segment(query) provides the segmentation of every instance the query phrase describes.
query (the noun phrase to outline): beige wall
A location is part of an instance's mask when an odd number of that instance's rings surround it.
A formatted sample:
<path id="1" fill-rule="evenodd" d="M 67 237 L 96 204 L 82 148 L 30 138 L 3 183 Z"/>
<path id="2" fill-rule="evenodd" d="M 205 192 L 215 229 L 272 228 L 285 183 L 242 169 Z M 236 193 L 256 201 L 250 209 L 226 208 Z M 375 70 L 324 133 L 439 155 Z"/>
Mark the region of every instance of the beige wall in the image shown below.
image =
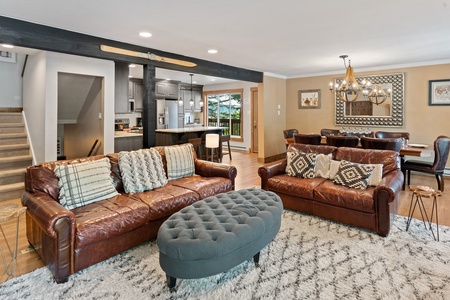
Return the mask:
<path id="1" fill-rule="evenodd" d="M 428 106 L 428 86 L 429 80 L 446 79 L 450 79 L 450 64 L 405 68 L 366 72 L 359 72 L 355 71 L 357 77 L 364 75 L 370 75 L 396 73 L 400 72 L 405 74 L 404 122 L 404 127 L 387 128 L 385 127 L 369 127 L 374 131 L 382 130 L 391 131 L 407 131 L 411 133 L 411 142 L 416 143 L 421 143 L 432 144 L 436 137 L 440 135 L 450 136 L 450 106 Z M 286 80 L 286 128 L 297 128 L 299 132 L 308 133 L 319 133 L 322 128 L 340 128 L 334 125 L 334 107 L 333 96 L 329 90 L 329 82 L 336 78 L 343 77 L 344 70 L 342 76 L 318 76 L 314 77 L 291 79 Z M 321 109 L 298 109 L 297 100 L 297 95 L 299 90 L 307 90 L 310 89 L 321 89 Z"/>

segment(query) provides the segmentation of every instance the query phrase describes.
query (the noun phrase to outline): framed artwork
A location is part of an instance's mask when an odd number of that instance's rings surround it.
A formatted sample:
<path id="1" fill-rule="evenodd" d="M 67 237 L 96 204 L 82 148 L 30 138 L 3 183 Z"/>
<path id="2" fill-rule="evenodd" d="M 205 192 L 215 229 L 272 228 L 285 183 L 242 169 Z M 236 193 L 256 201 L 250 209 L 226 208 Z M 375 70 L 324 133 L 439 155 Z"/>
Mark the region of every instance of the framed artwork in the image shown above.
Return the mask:
<path id="1" fill-rule="evenodd" d="M 320 89 L 317 89 L 313 90 L 299 90 L 298 93 L 298 108 L 301 109 L 315 109 L 320 108 L 321 104 L 321 91 Z"/>
<path id="2" fill-rule="evenodd" d="M 0 61 L 7 62 L 16 63 L 16 53 L 8 51 L 0 51 Z"/>
<path id="3" fill-rule="evenodd" d="M 429 83 L 429 105 L 432 106 L 446 105 L 450 105 L 450 79 L 447 79 L 443 80 L 430 80 Z"/>

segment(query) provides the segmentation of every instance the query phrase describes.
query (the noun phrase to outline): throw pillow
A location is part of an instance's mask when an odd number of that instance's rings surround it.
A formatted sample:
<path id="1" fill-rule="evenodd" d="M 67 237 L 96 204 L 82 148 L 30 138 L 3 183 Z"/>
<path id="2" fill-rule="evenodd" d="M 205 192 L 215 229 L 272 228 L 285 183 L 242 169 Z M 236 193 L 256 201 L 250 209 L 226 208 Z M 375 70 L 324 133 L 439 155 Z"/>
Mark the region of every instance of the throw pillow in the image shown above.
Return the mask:
<path id="1" fill-rule="evenodd" d="M 136 193 L 161 187 L 167 184 L 167 178 L 163 166 L 162 159 L 158 151 L 154 149 L 141 149 L 136 151 L 121 151 L 118 158 L 120 171 L 121 173 L 124 189 L 126 193 Z"/>
<path id="2" fill-rule="evenodd" d="M 330 169 L 331 159 L 332 155 L 331 154 L 325 155 L 327 154 L 318 154 L 316 158 L 316 162 L 314 172 L 315 170 L 315 177 L 319 177 L 327 179 L 330 178 Z"/>
<path id="3" fill-rule="evenodd" d="M 195 169 L 193 153 L 193 148 L 192 144 L 183 144 L 185 145 L 168 146 L 164 148 L 166 158 L 167 162 L 167 174 L 169 180 L 191 176 L 195 174 Z"/>
<path id="4" fill-rule="evenodd" d="M 341 161 L 339 169 L 334 179 L 334 183 L 357 189 L 366 189 L 368 185 L 369 177 L 372 173 L 375 167 L 370 165 L 364 164 L 359 164 L 346 161 Z"/>
<path id="5" fill-rule="evenodd" d="M 62 165 L 57 166 L 54 170 L 54 174 L 58 178 L 59 200 L 61 205 L 70 210 L 79 207 L 98 201 L 114 197 L 118 195 L 118 193 L 113 185 L 113 181 L 110 175 L 110 163 L 108 158 L 104 158 L 96 161 L 82 163 Z"/>
<path id="6" fill-rule="evenodd" d="M 369 165 L 374 166 L 374 169 L 372 173 L 369 178 L 369 182 L 368 185 L 371 186 L 379 186 L 377 185 L 381 182 L 383 173 L 383 164 L 371 164 Z"/>
<path id="7" fill-rule="evenodd" d="M 330 180 L 334 180 L 337 173 L 338 172 L 341 161 L 331 160 L 330 165 L 330 169 L 329 178 Z"/>
<path id="8" fill-rule="evenodd" d="M 287 162 L 286 171 L 287 175 L 292 176 L 303 178 L 314 178 L 315 174 L 314 169 L 316 163 L 316 159 L 317 153 L 305 153 L 298 151 L 287 151 Z"/>

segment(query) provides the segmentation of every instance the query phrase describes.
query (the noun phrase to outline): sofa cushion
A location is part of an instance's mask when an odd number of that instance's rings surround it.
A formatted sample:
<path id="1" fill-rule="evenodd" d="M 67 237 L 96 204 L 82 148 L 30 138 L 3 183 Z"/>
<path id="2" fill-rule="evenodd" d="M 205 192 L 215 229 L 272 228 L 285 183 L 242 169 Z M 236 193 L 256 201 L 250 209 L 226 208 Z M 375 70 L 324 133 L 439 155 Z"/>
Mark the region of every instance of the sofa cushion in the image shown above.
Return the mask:
<path id="1" fill-rule="evenodd" d="M 170 183 L 163 187 L 149 191 L 133 194 L 132 197 L 141 201 L 148 206 L 149 212 L 148 216 L 150 221 L 166 218 L 183 208 L 199 200 L 200 200 L 198 194 L 191 190 L 175 186 Z"/>
<path id="2" fill-rule="evenodd" d="M 335 160 L 345 160 L 358 163 L 365 164 L 383 164 L 383 176 L 391 171 L 398 170 L 398 162 L 399 156 L 398 152 L 390 150 L 384 150 L 364 149 L 343 147 L 339 147 L 336 151 Z"/>
<path id="3" fill-rule="evenodd" d="M 143 225 L 149 222 L 149 207 L 144 203 L 127 195 L 119 195 L 118 196 L 86 205 L 72 210 L 75 215 L 76 220 L 75 243 L 76 248 L 91 244 L 108 238 L 114 236 L 119 236 Z"/>
<path id="4" fill-rule="evenodd" d="M 345 161 L 341 161 L 338 171 L 333 182 L 337 184 L 343 185 L 349 187 L 359 189 L 364 189 L 368 187 L 369 178 L 373 171 L 375 167 L 371 165 L 363 164 L 359 164 L 351 162 Z"/>
<path id="5" fill-rule="evenodd" d="M 104 158 L 94 161 L 75 164 L 69 164 L 57 166 L 54 170 L 55 175 L 58 179 L 59 197 L 60 204 L 70 210 L 98 201 L 114 197 L 118 194 L 112 183 L 112 179 L 110 175 L 110 164 L 108 158 Z"/>
<path id="6" fill-rule="evenodd" d="M 364 212 L 369 213 L 375 213 L 373 195 L 375 187 L 369 187 L 365 189 L 356 189 L 334 184 L 331 180 L 323 180 L 325 181 L 314 189 L 314 194 L 313 199 L 318 202 L 325 203 L 331 205 Z"/>
<path id="7" fill-rule="evenodd" d="M 169 180 L 191 176 L 195 173 L 195 169 L 193 152 L 193 148 L 192 144 L 183 144 L 185 145 L 168 146 L 164 148 L 167 164 L 167 174 Z"/>
<path id="8" fill-rule="evenodd" d="M 317 153 L 305 153 L 298 151 L 287 151 L 287 161 L 286 172 L 289 176 L 293 176 L 303 178 L 314 178 L 315 174 L 314 169 L 316 163 L 316 159 Z"/>
<path id="9" fill-rule="evenodd" d="M 289 176 L 285 174 L 274 176 L 268 179 L 267 185 L 269 190 L 277 193 L 281 193 L 298 197 L 300 198 L 313 199 L 314 191 L 315 188 L 327 180 L 323 178 L 313 178 L 309 179 L 294 177 Z"/>
<path id="10" fill-rule="evenodd" d="M 170 184 L 196 192 L 199 196 L 200 199 L 215 195 L 219 193 L 227 192 L 232 190 L 232 184 L 231 180 L 223 177 L 205 177 L 197 175 L 192 176 L 178 179 L 170 181 Z"/>
<path id="11" fill-rule="evenodd" d="M 126 193 L 136 193 L 161 187 L 167 184 L 167 179 L 159 152 L 153 149 L 141 149 L 136 151 L 121 151 L 119 154 L 119 164 L 123 182 L 124 189 Z"/>

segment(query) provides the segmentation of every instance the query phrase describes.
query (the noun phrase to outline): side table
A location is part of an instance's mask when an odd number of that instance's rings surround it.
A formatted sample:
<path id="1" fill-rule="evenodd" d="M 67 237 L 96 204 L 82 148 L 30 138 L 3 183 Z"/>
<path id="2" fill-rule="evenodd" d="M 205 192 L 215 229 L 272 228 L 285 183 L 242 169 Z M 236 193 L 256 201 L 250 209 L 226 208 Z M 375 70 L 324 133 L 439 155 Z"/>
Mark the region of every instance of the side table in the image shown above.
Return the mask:
<path id="1" fill-rule="evenodd" d="M 18 240 L 19 224 L 19 219 L 20 215 L 24 214 L 26 210 L 26 207 L 21 207 L 17 204 L 4 204 L 0 206 L 0 229 L 9 251 L 11 255 L 11 260 L 8 264 L 7 262 L 2 248 L 0 244 L 0 251 L 5 268 L 6 274 L 9 276 L 13 276 L 14 272 L 14 263 L 17 257 Z M 5 234 L 2 225 L 3 222 L 14 219 L 15 218 L 17 219 L 16 224 L 16 231 L 15 238 L 14 251 L 12 251 Z M 9 269 L 11 265 L 11 270 Z"/>
<path id="2" fill-rule="evenodd" d="M 435 240 L 439 241 L 439 228 L 437 206 L 437 197 L 442 195 L 441 191 L 437 191 L 427 186 L 418 186 L 410 185 L 410 189 L 412 193 L 410 205 L 407 222 L 406 231 L 408 231 L 409 226 L 416 207 L 418 205 L 422 218 L 425 228 L 427 229 L 426 221 L 428 222 L 429 228 Z M 429 218 L 423 202 L 423 198 L 432 198 L 431 218 Z M 436 224 L 437 232 L 436 237 L 431 224 L 433 222 L 434 214 L 436 217 Z"/>

